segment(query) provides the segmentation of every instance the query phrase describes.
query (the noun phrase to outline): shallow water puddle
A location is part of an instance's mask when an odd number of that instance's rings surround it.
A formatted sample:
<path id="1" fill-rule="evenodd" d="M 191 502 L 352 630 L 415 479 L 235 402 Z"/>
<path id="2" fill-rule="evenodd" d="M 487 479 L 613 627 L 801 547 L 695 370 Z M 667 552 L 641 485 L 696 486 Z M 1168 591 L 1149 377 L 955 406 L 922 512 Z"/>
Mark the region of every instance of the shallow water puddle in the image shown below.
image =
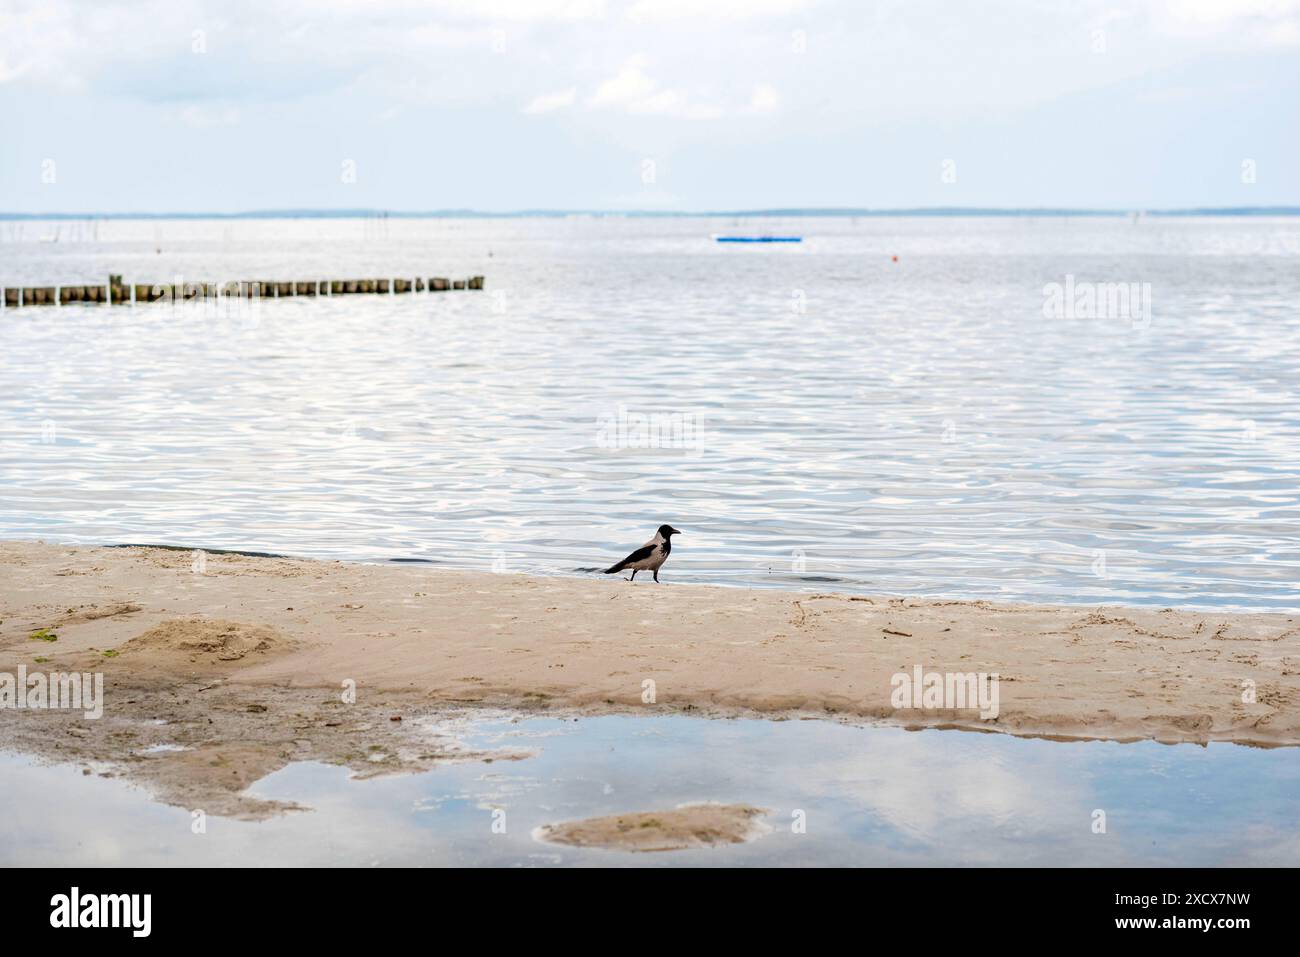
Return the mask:
<path id="1" fill-rule="evenodd" d="M 192 811 L 157 804 L 144 792 L 118 780 L 83 774 L 80 766 L 43 766 L 22 755 L 0 755 L 0 864 L 560 865 L 599 864 L 915 865 L 919 864 L 1206 865 L 1300 863 L 1300 749 L 1046 741 L 955 731 L 907 732 L 893 727 L 857 727 L 822 721 L 717 720 L 682 717 L 515 718 L 499 713 L 451 723 L 468 747 L 534 751 L 525 761 L 452 763 L 424 773 L 355 780 L 346 769 L 311 762 L 295 763 L 257 782 L 252 793 L 312 808 L 258 823 L 207 817 L 205 833 L 194 833 Z M 747 842 L 650 854 L 543 843 L 533 835 L 544 826 L 602 816 L 664 811 L 699 802 L 751 805 L 767 812 Z"/>

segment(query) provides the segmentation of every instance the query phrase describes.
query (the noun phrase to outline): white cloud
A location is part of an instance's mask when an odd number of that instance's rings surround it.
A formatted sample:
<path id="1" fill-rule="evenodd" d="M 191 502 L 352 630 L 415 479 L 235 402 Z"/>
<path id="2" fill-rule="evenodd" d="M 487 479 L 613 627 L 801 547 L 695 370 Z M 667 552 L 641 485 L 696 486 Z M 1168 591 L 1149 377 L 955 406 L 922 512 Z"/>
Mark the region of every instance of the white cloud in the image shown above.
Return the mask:
<path id="1" fill-rule="evenodd" d="M 1282 46 L 1293 46 L 1300 45 L 1300 19 L 1273 24 L 1265 33 L 1265 41 L 1271 45 Z"/>
<path id="2" fill-rule="evenodd" d="M 80 29 L 73 9 L 64 4 L 49 0 L 45 3 L 26 2 L 6 3 L 0 7 L 0 84 L 22 80 L 31 84 L 67 91 L 78 90 L 82 85 L 82 75 L 78 67 L 81 62 L 94 57 L 96 52 L 86 29 Z M 87 17 L 94 22 L 97 18 L 93 11 Z"/>
<path id="3" fill-rule="evenodd" d="M 1165 33 L 1192 37 L 1205 41 L 1215 41 L 1230 36 L 1241 46 L 1263 48 L 1300 44 L 1300 0 L 1166 0 L 1156 24 L 1162 26 Z"/>
<path id="4" fill-rule="evenodd" d="M 375 16 L 380 15 L 417 15 L 423 17 L 434 11 L 439 17 L 470 21 L 496 22 L 569 21 L 603 18 L 606 14 L 606 0 L 313 0 L 309 10 L 339 15 Z"/>
<path id="5" fill-rule="evenodd" d="M 1219 23 L 1250 18 L 1258 18 L 1274 20 L 1290 18 L 1300 13 L 1300 0 L 1167 0 L 1167 10 L 1174 18 L 1192 20 L 1205 23 Z"/>
<path id="6" fill-rule="evenodd" d="M 496 21 L 569 20 L 598 19 L 605 15 L 606 7 L 604 0 L 444 0 L 440 5 L 445 10 L 468 16 Z"/>
<path id="7" fill-rule="evenodd" d="M 0 85 L 20 78 L 29 68 L 29 64 L 26 63 L 11 67 L 4 61 L 0 59 Z"/>
<path id="8" fill-rule="evenodd" d="M 609 108 L 619 109 L 631 114 L 669 116 L 688 119 L 710 119 L 723 115 L 721 107 L 692 99 L 679 90 L 663 88 L 644 71 L 645 57 L 638 55 L 627 60 L 617 74 L 600 85 L 593 96 L 587 100 L 587 106 L 594 109 Z"/>
<path id="9" fill-rule="evenodd" d="M 595 107 L 616 106 L 627 106 L 652 94 L 656 88 L 656 83 L 641 70 L 646 59 L 639 55 L 628 60 L 615 76 L 601 84 L 594 95 L 588 100 L 588 105 Z"/>
<path id="10" fill-rule="evenodd" d="M 577 91 L 575 87 L 553 93 L 537 95 L 522 111 L 529 114 L 542 114 L 573 106 L 576 100 Z"/>
<path id="11" fill-rule="evenodd" d="M 757 113 L 767 113 L 775 111 L 780 106 L 780 98 L 777 92 L 772 86 L 765 84 L 760 84 L 755 87 L 751 96 L 750 111 Z"/>
<path id="12" fill-rule="evenodd" d="M 687 19 L 697 21 L 705 19 L 722 20 L 737 20 L 787 16 L 811 6 L 807 0 L 705 0 L 639 0 L 628 8 L 626 15 L 629 20 L 638 23 Z"/>

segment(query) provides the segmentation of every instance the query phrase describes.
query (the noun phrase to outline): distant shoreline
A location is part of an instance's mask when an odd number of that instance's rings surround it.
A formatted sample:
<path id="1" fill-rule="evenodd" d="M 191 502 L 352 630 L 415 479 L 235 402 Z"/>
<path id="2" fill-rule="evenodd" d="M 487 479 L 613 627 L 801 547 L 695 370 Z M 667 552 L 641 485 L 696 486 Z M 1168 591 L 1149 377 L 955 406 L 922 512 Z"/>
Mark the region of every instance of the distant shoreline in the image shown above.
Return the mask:
<path id="1" fill-rule="evenodd" d="M 1167 217 L 1300 217 L 1300 206 L 1253 206 L 1249 207 L 1198 207 L 1163 209 L 1016 208 L 948 207 L 885 209 L 844 207 L 818 208 L 782 208 L 724 211 L 604 210 L 545 210 L 486 211 L 470 209 L 451 209 L 420 211 L 400 211 L 377 209 L 296 209 L 226 212 L 0 212 L 0 221 L 39 221 L 95 219 L 114 220 L 211 220 L 324 219 L 390 218 L 395 219 L 475 219 L 656 218 L 924 218 L 1056 217 L 1123 218 L 1135 216 Z"/>

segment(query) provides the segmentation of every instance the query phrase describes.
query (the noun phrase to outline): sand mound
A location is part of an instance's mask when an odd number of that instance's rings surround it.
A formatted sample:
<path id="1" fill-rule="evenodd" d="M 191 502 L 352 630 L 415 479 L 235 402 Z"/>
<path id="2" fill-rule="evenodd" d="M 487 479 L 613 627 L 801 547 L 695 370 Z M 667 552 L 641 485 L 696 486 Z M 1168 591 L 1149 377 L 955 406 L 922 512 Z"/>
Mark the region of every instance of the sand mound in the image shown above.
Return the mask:
<path id="1" fill-rule="evenodd" d="M 546 841 L 580 847 L 594 847 L 639 852 L 674 850 L 740 843 L 758 836 L 764 829 L 757 818 L 767 812 L 762 809 L 745 805 L 697 804 L 666 811 L 631 813 L 544 826 L 537 829 L 534 836 Z"/>
<path id="2" fill-rule="evenodd" d="M 146 650 L 156 653 L 169 651 L 187 655 L 194 659 L 204 659 L 214 661 L 238 661 L 251 654 L 264 654 L 292 647 L 293 642 L 272 628 L 223 620 L 199 618 L 179 618 L 163 622 L 122 645 L 122 652 Z"/>

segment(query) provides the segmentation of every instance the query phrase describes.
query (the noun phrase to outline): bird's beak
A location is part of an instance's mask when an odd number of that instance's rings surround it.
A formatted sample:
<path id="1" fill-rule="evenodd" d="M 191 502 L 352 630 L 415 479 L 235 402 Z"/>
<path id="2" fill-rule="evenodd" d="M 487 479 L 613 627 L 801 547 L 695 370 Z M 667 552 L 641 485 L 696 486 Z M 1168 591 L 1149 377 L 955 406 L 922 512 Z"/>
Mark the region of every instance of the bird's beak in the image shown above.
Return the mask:
<path id="1" fill-rule="evenodd" d="M 671 530 L 673 534 L 682 534 L 679 529 L 673 528 Z"/>

